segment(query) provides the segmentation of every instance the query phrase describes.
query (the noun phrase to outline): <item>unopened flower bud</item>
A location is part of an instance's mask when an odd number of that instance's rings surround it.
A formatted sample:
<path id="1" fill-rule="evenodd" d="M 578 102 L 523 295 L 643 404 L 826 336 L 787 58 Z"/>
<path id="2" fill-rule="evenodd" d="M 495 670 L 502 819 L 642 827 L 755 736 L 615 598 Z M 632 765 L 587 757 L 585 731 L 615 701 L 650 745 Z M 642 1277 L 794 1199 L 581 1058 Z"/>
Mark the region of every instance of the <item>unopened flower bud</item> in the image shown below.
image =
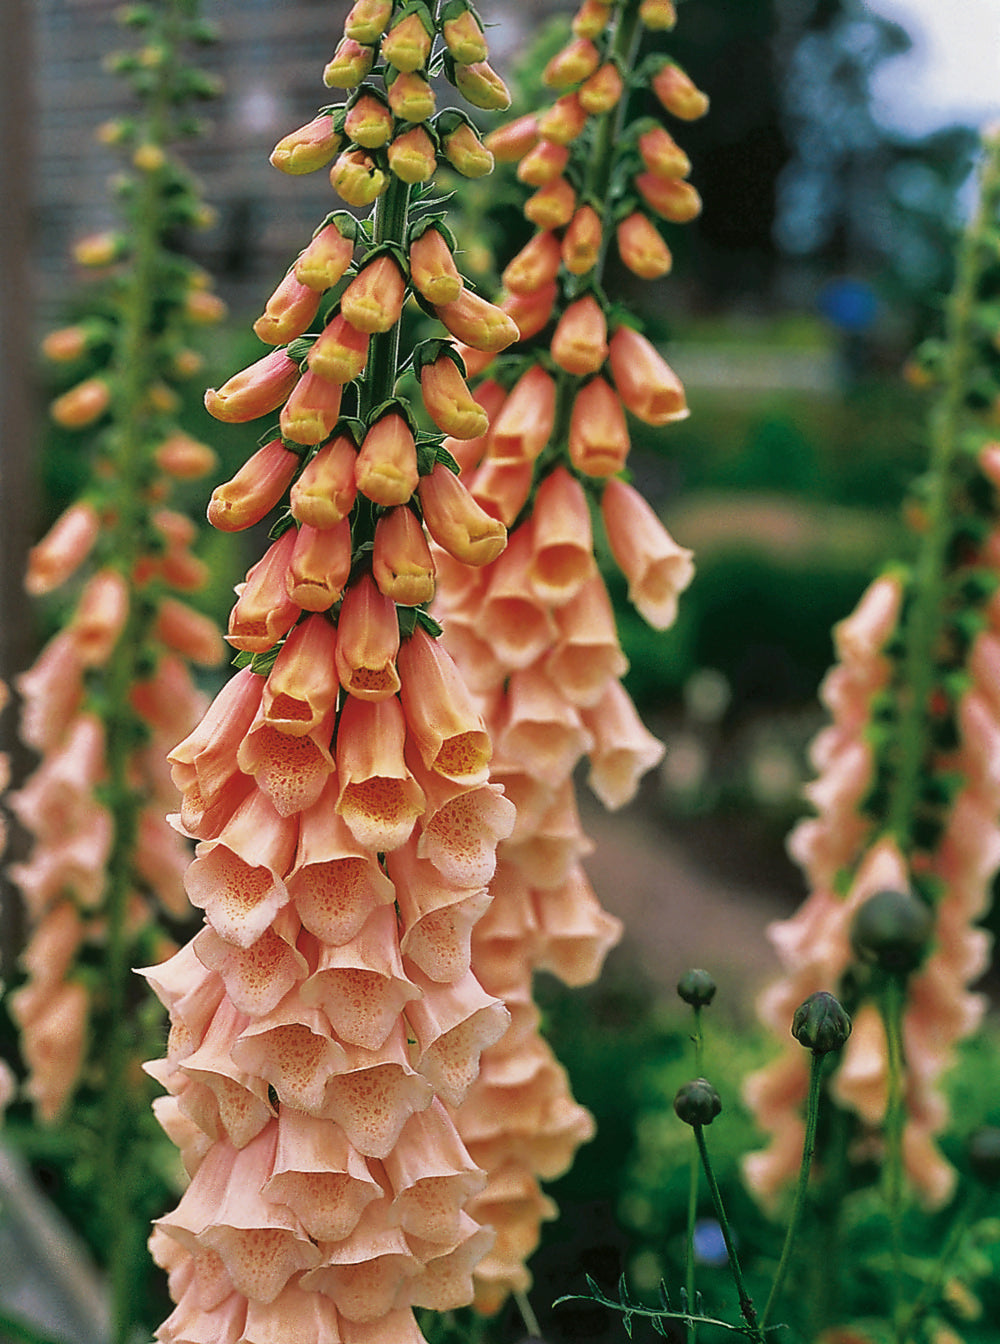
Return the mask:
<path id="1" fill-rule="evenodd" d="M 178 430 L 164 439 L 156 448 L 154 458 L 160 470 L 173 477 L 185 480 L 200 478 L 215 468 L 217 456 L 211 447 Z"/>
<path id="2" fill-rule="evenodd" d="M 469 65 L 486 60 L 488 52 L 485 36 L 482 28 L 475 13 L 463 5 L 450 5 L 445 8 L 442 32 L 447 49 L 457 63 Z"/>
<path id="3" fill-rule="evenodd" d="M 504 286 L 511 292 L 516 294 L 533 295 L 541 287 L 555 281 L 562 259 L 559 241 L 552 231 L 537 232 L 506 267 L 502 276 Z"/>
<path id="4" fill-rule="evenodd" d="M 425 121 L 433 115 L 436 105 L 436 100 L 433 90 L 427 80 L 419 72 L 400 72 L 387 86 L 387 94 L 390 107 L 397 118 L 415 123 Z"/>
<path id="5" fill-rule="evenodd" d="M 400 180 L 410 184 L 428 181 L 435 171 L 437 164 L 436 147 L 423 126 L 415 126 L 394 139 L 389 146 L 387 155 L 390 169 Z"/>
<path id="6" fill-rule="evenodd" d="M 690 172 L 691 165 L 688 156 L 676 143 L 663 126 L 655 126 L 639 135 L 637 143 L 640 154 L 648 170 L 658 176 L 667 178 L 684 177 Z"/>
<path id="7" fill-rule="evenodd" d="M 588 476 L 601 477 L 613 475 L 622 470 L 630 449 L 630 442 L 627 425 L 621 402 L 604 378 L 596 377 L 581 387 L 574 399 L 570 420 L 568 447 L 571 462 L 577 470 Z"/>
<path id="8" fill-rule="evenodd" d="M 345 132 L 352 141 L 365 148 L 378 148 L 388 143 L 391 138 L 394 127 L 393 117 L 386 103 L 372 93 L 365 91 L 354 103 L 346 114 L 345 125 Z"/>
<path id="9" fill-rule="evenodd" d="M 673 62 L 667 61 L 651 81 L 654 93 L 665 110 L 683 120 L 696 120 L 708 112 L 709 98 L 697 88 L 685 72 Z"/>
<path id="10" fill-rule="evenodd" d="M 561 246 L 561 258 L 567 269 L 573 275 L 582 275 L 593 269 L 599 258 L 602 239 L 602 223 L 599 215 L 593 207 L 586 205 L 577 210 L 564 235 Z"/>
<path id="11" fill-rule="evenodd" d="M 84 428 L 98 420 L 109 407 L 111 400 L 111 390 L 107 381 L 99 376 L 84 380 L 51 402 L 50 411 L 52 419 L 63 428 L 72 429 Z"/>
<path id="12" fill-rule="evenodd" d="M 587 294 L 569 305 L 560 318 L 552 337 L 551 348 L 552 357 L 561 368 L 578 376 L 596 373 L 601 367 L 608 355 L 606 318 L 600 305 L 592 294 Z"/>
<path id="13" fill-rule="evenodd" d="M 359 149 L 343 151 L 335 161 L 330 171 L 330 184 L 347 204 L 359 208 L 369 205 L 387 189 L 389 182 L 388 176 L 367 153 Z"/>
<path id="14" fill-rule="evenodd" d="M 292 481 L 299 464 L 298 454 L 284 447 L 280 439 L 273 439 L 250 457 L 230 480 L 215 487 L 206 514 L 211 525 L 228 533 L 243 530 L 262 520 L 279 502 Z"/>
<path id="15" fill-rule="evenodd" d="M 601 3 L 601 0 L 585 0 L 577 11 L 572 21 L 572 32 L 579 37 L 593 39 L 601 35 L 605 30 L 610 20 L 611 10 L 608 5 Z"/>
<path id="16" fill-rule="evenodd" d="M 439 305 L 452 302 L 458 298 L 464 286 L 462 277 L 455 264 L 451 248 L 447 240 L 440 230 L 434 227 L 428 227 L 411 244 L 409 252 L 409 263 L 412 282 L 420 294 L 430 303 Z"/>
<path id="17" fill-rule="evenodd" d="M 357 449 L 352 439 L 346 435 L 339 435 L 331 442 L 320 448 L 303 469 L 291 489 L 290 506 L 292 514 L 298 522 L 320 530 L 332 528 L 349 515 L 356 496 L 355 468 Z"/>
<path id="18" fill-rule="evenodd" d="M 227 314 L 226 304 L 217 296 L 201 289 L 195 289 L 187 294 L 184 301 L 184 310 L 187 317 L 193 322 L 199 325 L 214 325 L 224 320 Z"/>
<path id="19" fill-rule="evenodd" d="M 597 69 L 600 58 L 599 53 L 593 42 L 586 38 L 577 37 L 550 59 L 542 73 L 542 82 L 550 88 L 567 88 L 588 78 Z"/>
<path id="20" fill-rule="evenodd" d="M 676 26 L 677 16 L 674 0 L 640 0 L 639 15 L 642 22 L 647 28 L 653 31 L 670 31 Z"/>
<path id="21" fill-rule="evenodd" d="M 646 202 L 657 214 L 673 223 L 681 224 L 689 222 L 700 214 L 702 206 L 700 195 L 691 183 L 679 178 L 664 178 L 649 172 L 636 176 L 634 184 Z"/>
<path id="22" fill-rule="evenodd" d="M 216 419 L 229 423 L 242 423 L 271 412 L 283 403 L 298 380 L 299 372 L 297 363 L 289 358 L 283 348 L 270 353 L 230 378 L 219 390 L 208 388 L 204 398 L 206 409 Z"/>
<path id="23" fill-rule="evenodd" d="M 576 192 L 568 180 L 562 177 L 558 177 L 536 191 L 524 204 L 523 211 L 526 217 L 539 228 L 545 230 L 563 227 L 569 223 L 573 216 L 576 206 Z"/>
<path id="24" fill-rule="evenodd" d="M 301 445 L 315 445 L 321 443 L 330 436 L 339 418 L 343 390 L 342 385 L 327 380 L 310 369 L 299 379 L 281 410 L 280 417 L 281 432 L 284 438 Z"/>
<path id="25" fill-rule="evenodd" d="M 423 529 L 413 512 L 407 507 L 401 506 L 385 511 L 376 524 L 372 562 L 373 576 L 380 592 L 400 605 L 415 606 L 431 601 L 435 591 L 435 567 Z"/>
<path id="26" fill-rule="evenodd" d="M 983 1126 L 972 1133 L 968 1141 L 968 1153 L 969 1163 L 974 1175 L 985 1185 L 993 1187 L 1000 1185 L 1000 1127 L 992 1126 Z"/>
<path id="27" fill-rule="evenodd" d="M 312 347 L 307 357 L 307 363 L 310 370 L 331 382 L 344 385 L 360 376 L 366 366 L 370 338 L 368 334 L 358 330 L 349 323 L 339 312 L 326 327 Z"/>
<path id="28" fill-rule="evenodd" d="M 78 324 L 50 332 L 42 341 L 42 352 L 46 358 L 54 362 L 71 362 L 77 359 L 87 350 L 89 343 L 87 329 L 82 325 Z"/>
<path id="29" fill-rule="evenodd" d="M 40 596 L 53 591 L 69 579 L 83 563 L 95 545 L 100 533 L 100 517 L 92 504 L 79 500 L 70 506 L 56 521 L 45 536 L 29 552 L 25 586 L 27 592 L 33 596 Z"/>
<path id="30" fill-rule="evenodd" d="M 506 529 L 501 522 L 487 514 L 473 498 L 458 478 L 440 461 L 428 476 L 421 477 L 418 490 L 427 529 L 436 542 L 463 564 L 478 566 L 489 564 L 501 554 L 506 544 Z"/>
<path id="31" fill-rule="evenodd" d="M 591 115 L 601 115 L 610 111 L 618 105 L 624 90 L 624 83 L 621 75 L 613 62 L 607 62 L 592 74 L 578 89 L 577 94 L 581 107 Z"/>
<path id="32" fill-rule="evenodd" d="M 509 90 L 503 80 L 492 68 L 486 60 L 470 64 L 456 64 L 454 68 L 455 72 L 455 84 L 459 91 L 473 106 L 492 111 L 504 111 L 510 106 L 511 98 Z"/>
<path id="33" fill-rule="evenodd" d="M 544 328 L 550 320 L 557 295 L 557 285 L 554 280 L 530 294 L 514 293 L 505 298 L 501 306 L 503 310 L 515 323 L 521 340 L 528 340 Z"/>
<path id="34" fill-rule="evenodd" d="M 501 308 L 464 288 L 459 297 L 451 303 L 435 306 L 435 314 L 453 336 L 478 350 L 497 353 L 516 341 L 519 336 L 517 325 Z"/>
<path id="35" fill-rule="evenodd" d="M 442 146 L 445 157 L 454 169 L 462 175 L 473 179 L 488 175 L 494 168 L 494 156 L 485 146 L 477 131 L 467 123 L 461 123 L 456 129 L 443 137 Z"/>
<path id="36" fill-rule="evenodd" d="M 533 114 L 527 114 L 489 133 L 483 142 L 499 162 L 516 162 L 538 144 L 540 135 L 537 119 Z"/>
<path id="37" fill-rule="evenodd" d="M 487 412 L 473 397 L 455 361 L 445 353 L 431 363 L 424 364 L 420 371 L 421 390 L 426 410 L 435 424 L 443 433 L 462 440 L 477 438 L 486 432 L 489 422 Z"/>
<path id="38" fill-rule="evenodd" d="M 156 172 L 163 168 L 166 162 L 166 155 L 162 147 L 151 143 L 145 143 L 135 148 L 132 157 L 133 166 L 140 171 L 150 173 Z"/>
<path id="39" fill-rule="evenodd" d="M 657 228 L 647 216 L 637 210 L 620 222 L 616 230 L 616 239 L 621 260 L 633 273 L 645 279 L 655 279 L 667 274 L 672 268 L 672 255 Z"/>
<path id="40" fill-rule="evenodd" d="M 120 235 L 109 232 L 102 232 L 88 235 L 80 239 L 73 245 L 72 252 L 73 258 L 79 265 L 96 268 L 109 265 L 120 259 L 125 250 L 125 241 Z"/>
<path id="41" fill-rule="evenodd" d="M 341 314 L 356 330 L 368 333 L 385 332 L 392 328 L 399 319 L 405 294 L 405 278 L 395 258 L 390 253 L 382 253 L 366 263 L 344 292 L 341 299 Z"/>
<path id="42" fill-rule="evenodd" d="M 349 267 L 353 258 L 354 240 L 342 234 L 335 223 L 330 223 L 319 231 L 300 255 L 293 268 L 295 276 L 301 283 L 316 291 L 322 292 L 338 283 Z"/>
<path id="43" fill-rule="evenodd" d="M 702 969 L 694 968 L 684 973 L 677 984 L 677 993 L 684 1002 L 696 1008 L 708 1006 L 713 1000 L 717 990 L 716 982 L 708 972 Z"/>
<path id="44" fill-rule="evenodd" d="M 375 52 L 374 47 L 360 43 L 354 39 L 346 37 L 340 41 L 333 58 L 326 66 L 323 73 L 323 79 L 326 86 L 344 89 L 354 88 L 362 82 L 370 72 L 374 62 Z"/>
<path id="45" fill-rule="evenodd" d="M 345 35 L 360 43 L 373 44 L 379 40 L 390 20 L 394 6 L 394 0 L 357 0 L 345 20 L 344 29 Z"/>
<path id="46" fill-rule="evenodd" d="M 336 130 L 333 115 L 321 114 L 308 123 L 284 136 L 276 145 L 270 156 L 270 162 L 276 168 L 289 175 L 299 175 L 309 173 L 325 166 L 337 152 L 343 141 L 343 135 Z"/>
<path id="47" fill-rule="evenodd" d="M 850 1017 L 836 998 L 828 992 L 821 991 L 811 994 L 795 1011 L 790 1033 L 805 1047 L 809 1049 L 816 1055 L 823 1055 L 840 1049 L 851 1035 L 852 1025 Z"/>
<path id="48" fill-rule="evenodd" d="M 386 506 L 405 504 L 414 492 L 419 481 L 415 443 L 412 431 L 402 415 L 391 411 L 379 419 L 367 432 L 356 461 L 355 476 L 358 490 L 373 502 Z"/>
<path id="49" fill-rule="evenodd" d="M 318 310 L 320 299 L 320 294 L 300 281 L 291 271 L 281 281 L 268 301 L 263 314 L 253 323 L 253 330 L 260 340 L 270 345 L 284 345 L 304 333 L 309 327 Z"/>
<path id="50" fill-rule="evenodd" d="M 382 58 L 400 71 L 411 72 L 423 69 L 426 65 L 432 42 L 432 35 L 425 26 L 419 13 L 413 12 L 394 24 L 383 39 L 381 49 Z"/>
<path id="51" fill-rule="evenodd" d="M 527 185 L 535 187 L 544 186 L 561 176 L 569 160 L 569 147 L 550 140 L 542 140 L 524 156 L 517 169 L 518 179 Z"/>
<path id="52" fill-rule="evenodd" d="M 858 909 L 852 922 L 850 934 L 851 946 L 858 958 L 891 973 L 906 974 L 919 964 L 926 950 L 933 928 L 933 914 L 928 904 L 912 893 L 894 890 L 882 890 L 869 897 Z"/>
<path id="53" fill-rule="evenodd" d="M 537 119 L 538 135 L 562 145 L 568 145 L 578 137 L 586 124 L 588 115 L 576 94 L 567 94 L 559 98 L 556 103 Z"/>
<path id="54" fill-rule="evenodd" d="M 684 1084 L 675 1095 L 674 1104 L 674 1111 L 683 1122 L 693 1127 L 701 1127 L 712 1123 L 721 1111 L 721 1100 L 717 1091 L 705 1078 L 699 1078 Z"/>

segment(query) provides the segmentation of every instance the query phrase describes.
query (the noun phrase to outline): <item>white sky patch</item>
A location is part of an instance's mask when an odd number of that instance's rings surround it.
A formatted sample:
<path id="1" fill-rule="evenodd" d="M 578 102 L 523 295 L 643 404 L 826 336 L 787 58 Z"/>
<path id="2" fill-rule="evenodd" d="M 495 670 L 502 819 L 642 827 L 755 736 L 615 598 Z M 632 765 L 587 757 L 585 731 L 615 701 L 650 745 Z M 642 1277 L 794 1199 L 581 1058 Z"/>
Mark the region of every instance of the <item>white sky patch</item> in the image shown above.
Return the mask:
<path id="1" fill-rule="evenodd" d="M 886 61 L 873 84 L 876 116 L 888 127 L 917 136 L 954 123 L 978 126 L 1000 119 L 1000 0 L 866 0 L 867 9 L 900 23 L 913 39 L 913 48 L 904 55 Z"/>

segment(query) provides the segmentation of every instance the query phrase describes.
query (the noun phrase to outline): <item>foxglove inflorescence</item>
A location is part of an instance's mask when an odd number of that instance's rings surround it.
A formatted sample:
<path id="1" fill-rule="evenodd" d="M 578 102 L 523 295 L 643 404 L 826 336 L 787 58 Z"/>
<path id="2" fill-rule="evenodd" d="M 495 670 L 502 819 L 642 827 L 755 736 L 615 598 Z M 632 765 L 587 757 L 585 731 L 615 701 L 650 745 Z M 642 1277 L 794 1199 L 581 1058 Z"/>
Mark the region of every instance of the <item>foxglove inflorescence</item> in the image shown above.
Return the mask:
<path id="1" fill-rule="evenodd" d="M 933 1208 L 945 1203 L 954 1189 L 956 1172 L 934 1141 L 949 1119 L 940 1084 L 960 1041 L 976 1030 L 986 999 L 970 989 L 989 964 L 990 938 L 977 924 L 989 908 L 992 883 L 1000 863 L 1000 628 L 997 596 L 1000 459 L 981 389 L 997 382 L 994 304 L 998 279 L 992 240 L 1000 199 L 996 137 L 987 146 L 978 211 L 964 239 L 944 343 L 926 351 L 940 400 L 930 423 L 932 469 L 907 513 L 920 538 L 913 569 L 891 568 L 872 583 L 853 614 L 834 630 L 838 662 L 825 679 L 820 694 L 833 719 L 812 744 L 812 758 L 819 775 L 806 792 L 817 814 L 800 822 L 788 846 L 808 878 L 811 893 L 797 915 L 772 927 L 771 937 L 787 969 L 784 978 L 765 991 L 759 1008 L 766 1023 L 782 1033 L 794 1005 L 811 991 L 838 987 L 855 1025 L 828 1086 L 833 1100 L 852 1118 L 860 1152 L 882 1144 L 891 1198 L 899 1199 L 902 1170 L 920 1199 Z M 800 1053 L 791 1044 L 775 1062 L 748 1079 L 747 1097 L 772 1144 L 746 1161 L 747 1181 L 768 1202 L 796 1171 L 808 1074 Z"/>
<path id="2" fill-rule="evenodd" d="M 628 584 L 629 599 L 652 626 L 665 630 L 693 573 L 691 553 L 675 543 L 641 495 L 621 477 L 630 449 L 628 415 L 659 428 L 688 415 L 682 384 L 652 345 L 610 302 L 603 288 L 604 264 L 612 240 L 626 266 L 645 279 L 662 276 L 672 265 L 662 229 L 694 218 L 701 204 L 686 176 L 691 166 L 661 121 L 694 118 L 707 111 L 707 100 L 673 61 L 655 50 L 675 20 L 671 4 L 585 2 L 573 20 L 574 37 L 547 65 L 543 78 L 557 96 L 551 105 L 492 132 L 486 142 L 499 157 L 518 162 L 518 177 L 535 190 L 523 207 L 535 233 L 505 268 L 502 307 L 517 322 L 521 342 L 503 356 L 469 353 L 467 361 L 486 376 L 475 392 L 491 416 L 488 433 L 448 443 L 475 502 L 512 530 L 505 553 L 476 571 L 443 564 L 435 607 L 448 645 L 474 692 L 495 743 L 492 773 L 518 808 L 514 832 L 500 843 L 492 906 L 473 931 L 473 966 L 485 987 L 505 1000 L 513 1020 L 505 1037 L 485 1052 L 479 1077 L 455 1115 L 459 1131 L 490 1181 L 470 1205 L 477 1217 L 498 1229 L 495 1247 L 477 1268 L 477 1306 L 491 1312 L 531 1282 L 525 1262 L 537 1245 L 541 1221 L 556 1212 L 538 1182 L 561 1175 L 592 1130 L 592 1118 L 572 1099 L 565 1073 L 540 1034 L 530 986 L 534 970 L 546 969 L 573 986 L 593 981 L 622 926 L 601 908 L 580 861 L 592 848 L 579 819 L 572 772 L 583 757 L 589 758 L 591 787 L 606 807 L 621 807 L 662 753 L 620 682 L 627 669 L 608 593 L 593 556 L 595 518 Z"/>
<path id="3" fill-rule="evenodd" d="M 462 0 L 436 5 L 357 0 L 323 78 L 348 96 L 278 143 L 271 162 L 288 173 L 329 169 L 332 188 L 356 211 L 375 204 L 368 220 L 336 210 L 319 227 L 253 326 L 270 351 L 205 398 L 212 415 L 234 423 L 279 414 L 260 449 L 212 495 L 208 518 L 223 531 L 244 530 L 278 509 L 268 548 L 239 587 L 227 634 L 241 665 L 198 726 L 169 756 L 182 797 L 180 826 L 199 842 L 184 885 L 207 922 L 192 943 L 146 975 L 171 1014 L 167 1058 L 148 1067 L 168 1090 L 155 1106 L 192 1179 L 176 1210 L 160 1219 L 150 1244 L 178 1306 L 157 1333 L 172 1344 L 216 1344 L 420 1339 L 412 1308 L 450 1309 L 472 1300 L 472 1270 L 494 1239 L 465 1209 L 486 1178 L 469 1156 L 450 1117 L 477 1072 L 480 1052 L 505 1033 L 510 1014 L 470 969 L 470 929 L 487 907 L 497 840 L 510 835 L 515 809 L 490 776 L 492 744 L 479 710 L 426 612 L 442 564 L 488 565 L 505 547 L 506 527 L 476 504 L 457 476 L 443 436 L 481 434 L 487 414 L 469 393 L 455 338 L 477 352 L 496 353 L 518 336 L 513 319 L 466 287 L 428 184 L 439 160 L 477 176 L 493 163 L 465 113 L 437 107 L 431 76 L 442 71 L 477 107 L 505 107 L 508 95 L 488 63 L 481 24 Z M 409 296 L 440 322 L 439 334 L 403 351 L 399 331 Z M 402 396 L 408 371 L 420 385 L 420 403 Z"/>
<path id="4" fill-rule="evenodd" d="M 31 936 L 20 960 L 27 978 L 10 996 L 10 1010 L 20 1027 L 28 1093 L 41 1120 L 53 1122 L 72 1096 L 87 1056 L 88 1021 L 95 1019 L 94 1069 L 109 1091 L 123 1088 L 122 1071 L 141 1049 L 129 1026 L 130 964 L 160 945 L 156 927 L 164 912 L 176 919 L 190 909 L 180 880 L 191 851 L 164 819 L 176 800 L 163 755 L 205 707 L 190 666 L 218 664 L 224 649 L 215 625 L 186 601 L 208 577 L 204 564 L 191 551 L 197 528 L 168 504 L 173 485 L 210 471 L 216 455 L 178 426 L 179 386 L 202 366 L 191 344 L 199 327 L 224 315 L 205 275 L 176 250 L 177 232 L 200 224 L 206 212 L 193 182 L 169 149 L 172 141 L 194 129 L 184 105 L 210 91 L 201 74 L 184 62 L 185 47 L 209 36 L 191 4 L 177 4 L 122 12 L 121 20 L 141 33 L 142 48 L 116 56 L 113 63 L 130 81 L 138 105 L 134 116 L 102 127 L 102 139 L 129 150 L 132 168 L 117 182 L 122 202 L 121 230 L 81 240 L 74 251 L 78 262 L 101 272 L 88 315 L 46 337 L 43 351 L 68 387 L 51 404 L 52 419 L 72 432 L 89 431 L 89 475 L 83 490 L 30 552 L 25 588 L 33 597 L 64 594 L 60 627 L 30 669 L 19 676 L 22 739 L 42 758 L 36 770 L 7 802 L 33 842 L 29 856 L 9 869 L 24 901 Z"/>

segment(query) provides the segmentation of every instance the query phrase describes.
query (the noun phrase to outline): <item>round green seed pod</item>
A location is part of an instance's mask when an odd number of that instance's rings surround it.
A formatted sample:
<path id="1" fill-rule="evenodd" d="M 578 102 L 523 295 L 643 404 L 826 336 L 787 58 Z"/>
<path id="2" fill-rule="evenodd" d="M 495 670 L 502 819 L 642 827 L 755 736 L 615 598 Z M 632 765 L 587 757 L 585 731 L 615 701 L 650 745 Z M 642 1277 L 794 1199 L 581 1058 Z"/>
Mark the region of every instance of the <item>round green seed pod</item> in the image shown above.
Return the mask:
<path id="1" fill-rule="evenodd" d="M 700 1008 L 710 1004 L 715 995 L 717 988 L 715 981 L 707 971 L 695 968 L 687 971 L 680 979 L 677 984 L 677 992 L 682 1000 L 693 1007 Z"/>
<path id="2" fill-rule="evenodd" d="M 851 1034 L 852 1028 L 851 1018 L 837 999 L 825 990 L 811 994 L 794 1012 L 791 1034 L 804 1046 L 818 1056 L 840 1049 Z"/>
<path id="3" fill-rule="evenodd" d="M 674 1108 L 677 1115 L 683 1122 L 692 1126 L 702 1126 L 710 1124 L 721 1111 L 721 1100 L 717 1091 L 705 1078 L 699 1078 L 684 1084 L 678 1091 L 674 1100 Z"/>
<path id="4" fill-rule="evenodd" d="M 858 910 L 852 923 L 850 936 L 852 948 L 859 960 L 875 964 L 884 971 L 897 974 L 905 974 L 913 970 L 921 961 L 928 944 L 933 927 L 933 913 L 928 905 L 912 893 L 894 890 L 882 890 L 872 895 Z"/>

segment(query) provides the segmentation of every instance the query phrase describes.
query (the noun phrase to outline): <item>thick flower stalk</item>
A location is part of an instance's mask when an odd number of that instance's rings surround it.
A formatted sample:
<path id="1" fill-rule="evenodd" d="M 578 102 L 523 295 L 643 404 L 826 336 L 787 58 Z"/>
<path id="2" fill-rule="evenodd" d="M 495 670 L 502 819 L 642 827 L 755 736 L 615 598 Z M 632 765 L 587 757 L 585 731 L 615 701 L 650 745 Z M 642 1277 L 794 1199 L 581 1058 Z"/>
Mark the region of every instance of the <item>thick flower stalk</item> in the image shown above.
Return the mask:
<path id="1" fill-rule="evenodd" d="M 20 960 L 26 978 L 8 997 L 27 1071 L 25 1090 L 42 1122 L 53 1122 L 65 1112 L 83 1078 L 107 1097 L 95 1122 L 92 1107 L 79 1113 L 101 1178 L 103 1227 L 122 1336 L 136 1316 L 129 1214 L 141 1163 L 135 1128 L 145 1122 L 146 1104 L 127 1080 L 149 1047 L 141 1038 L 132 966 L 163 946 L 163 918 L 183 918 L 190 909 L 181 881 L 191 848 L 164 820 L 176 797 L 163 756 L 178 734 L 189 730 L 204 706 L 190 667 L 219 663 L 224 645 L 213 623 L 188 603 L 207 575 L 191 548 L 197 528 L 168 504 L 174 485 L 211 469 L 215 453 L 179 428 L 177 387 L 202 364 L 192 345 L 198 327 L 223 313 L 203 274 L 177 252 L 173 238 L 205 213 L 197 189 L 169 147 L 191 129 L 183 105 L 209 88 L 184 59 L 187 46 L 208 36 L 192 4 L 179 1 L 121 13 L 141 33 L 142 48 L 113 59 L 132 84 L 137 108 L 131 119 L 103 127 L 102 138 L 126 148 L 132 162 L 120 179 L 121 231 L 78 245 L 77 258 L 103 272 L 89 315 L 45 338 L 44 352 L 71 385 L 52 402 L 51 415 L 64 429 L 86 434 L 89 473 L 85 486 L 29 554 L 25 588 L 34 597 L 59 594 L 61 624 L 32 667 L 18 678 L 21 738 L 41 757 L 36 770 L 6 802 L 33 842 L 27 858 L 9 869 L 24 902 L 29 938 Z"/>
<path id="2" fill-rule="evenodd" d="M 471 971 L 471 929 L 487 908 L 497 841 L 511 834 L 515 808 L 489 774 L 493 747 L 482 716 L 426 611 L 441 564 L 488 565 L 504 548 L 507 530 L 459 484 L 443 436 L 482 434 L 487 414 L 470 394 L 452 336 L 479 352 L 497 352 L 518 336 L 513 320 L 467 288 L 454 262 L 452 237 L 424 188 L 441 159 L 474 176 L 493 163 L 464 113 L 436 110 L 431 76 L 441 71 L 477 106 L 506 106 L 475 12 L 459 0 L 436 5 L 357 0 L 323 78 L 348 98 L 282 139 L 271 162 L 291 174 L 329 167 L 333 189 L 368 220 L 336 211 L 324 221 L 273 294 L 253 329 L 273 349 L 205 398 L 214 416 L 235 423 L 278 414 L 278 423 L 233 478 L 215 489 L 207 512 L 217 528 L 237 532 L 276 512 L 268 548 L 240 584 L 227 635 L 241 665 L 198 726 L 169 756 L 182 798 L 179 826 L 199 843 L 184 885 L 206 924 L 190 945 L 146 974 L 172 1020 L 166 1058 L 148 1067 L 168 1090 L 155 1109 L 192 1178 L 176 1210 L 159 1220 L 150 1245 L 178 1305 L 157 1333 L 168 1344 L 420 1340 L 413 1307 L 451 1309 L 472 1300 L 472 1270 L 494 1239 L 465 1209 L 486 1180 L 465 1149 L 447 1109 L 460 1104 L 478 1070 L 480 1053 L 507 1030 L 509 1012 Z M 443 324 L 442 334 L 401 353 L 400 323 L 411 297 Z M 405 369 L 419 380 L 422 410 L 400 394 Z"/>
<path id="3" fill-rule="evenodd" d="M 531 1283 L 525 1263 L 554 1209 L 538 1183 L 564 1173 L 594 1122 L 571 1096 L 566 1075 L 540 1034 L 530 986 L 535 969 L 549 970 L 573 986 L 590 982 L 620 935 L 619 921 L 601 909 L 580 862 L 593 846 L 581 828 L 572 777 L 578 762 L 588 757 L 590 786 L 606 806 L 617 809 L 632 797 L 643 773 L 659 761 L 663 748 L 644 727 L 620 680 L 627 669 L 607 591 L 594 559 L 594 527 L 601 527 L 636 608 L 657 630 L 669 627 L 693 570 L 690 553 L 674 542 L 640 494 L 621 478 L 630 449 L 629 416 L 659 428 L 688 414 L 682 384 L 649 341 L 613 308 L 603 288 L 604 261 L 611 244 L 634 273 L 653 279 L 671 268 L 663 230 L 692 218 L 700 207 L 685 157 L 661 122 L 700 116 L 708 101 L 659 48 L 674 19 L 672 5 L 586 1 L 573 20 L 574 39 L 548 63 L 543 80 L 557 95 L 551 106 L 491 133 L 486 142 L 499 156 L 519 161 L 518 176 L 534 190 L 524 209 L 536 232 L 505 269 L 503 307 L 517 322 L 522 341 L 501 359 L 469 353 L 469 365 L 488 375 L 475 392 L 491 416 L 488 433 L 449 444 L 474 501 L 512 530 L 506 552 L 477 571 L 442 564 L 436 606 L 446 642 L 473 688 L 496 745 L 493 775 L 517 806 L 516 828 L 500 845 L 492 907 L 473 931 L 473 966 L 486 988 L 504 999 L 513 1018 L 508 1034 L 485 1054 L 479 1078 L 454 1117 L 470 1151 L 490 1179 L 471 1206 L 475 1216 L 497 1228 L 497 1243 L 476 1271 L 478 1307 L 490 1312 Z M 440 470 L 425 489 L 423 509 L 444 509 L 453 486 Z"/>
<path id="4" fill-rule="evenodd" d="M 931 371 L 939 400 L 930 421 L 931 471 L 907 512 L 920 538 L 912 567 L 891 569 L 873 582 L 854 613 L 834 631 L 838 661 L 820 691 L 833 720 L 812 745 L 818 777 L 806 790 L 817 815 L 798 823 L 788 846 L 809 881 L 810 894 L 798 913 L 770 930 L 787 973 L 761 997 L 761 1016 L 780 1034 L 795 1003 L 814 990 L 842 987 L 855 1027 L 828 1089 L 856 1138 L 882 1141 L 889 1205 L 902 1200 L 904 1173 L 916 1195 L 931 1208 L 943 1204 L 954 1190 L 955 1172 L 934 1141 L 949 1119 L 939 1084 L 959 1041 L 977 1029 L 986 1000 L 970 989 L 989 964 L 989 936 L 976 924 L 987 911 L 1000 858 L 1000 646 L 996 592 L 1000 571 L 1000 458 L 980 391 L 998 382 L 991 244 L 1000 203 L 1000 143 L 993 137 L 984 163 L 979 207 L 963 241 L 944 341 L 934 352 Z M 748 1081 L 747 1097 L 772 1144 L 746 1161 L 747 1180 L 760 1197 L 769 1202 L 793 1175 L 798 1158 L 807 1075 L 794 1045 Z"/>

